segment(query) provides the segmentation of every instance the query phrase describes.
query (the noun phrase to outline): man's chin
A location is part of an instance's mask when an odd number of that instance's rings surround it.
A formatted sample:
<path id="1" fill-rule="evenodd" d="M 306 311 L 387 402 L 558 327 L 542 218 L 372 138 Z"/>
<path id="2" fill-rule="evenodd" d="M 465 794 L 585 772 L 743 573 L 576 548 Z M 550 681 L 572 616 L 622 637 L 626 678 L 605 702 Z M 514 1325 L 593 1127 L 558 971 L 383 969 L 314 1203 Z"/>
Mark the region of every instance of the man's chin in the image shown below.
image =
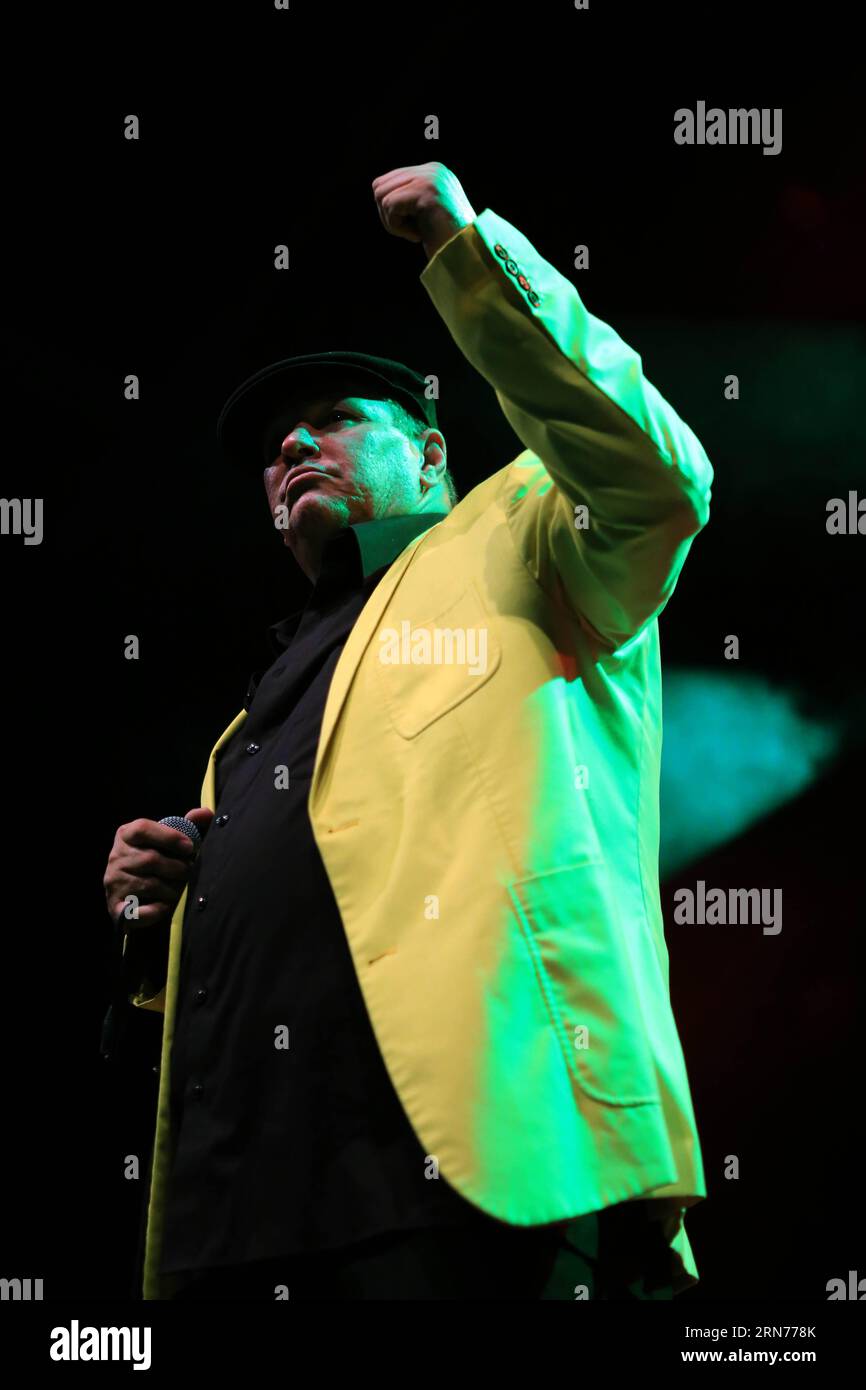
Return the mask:
<path id="1" fill-rule="evenodd" d="M 284 542 L 289 543 L 291 537 L 326 535 L 346 525 L 349 520 L 348 507 L 337 498 L 327 496 L 317 488 L 312 488 L 299 494 L 295 499 L 288 514 L 288 524 L 284 532 Z"/>

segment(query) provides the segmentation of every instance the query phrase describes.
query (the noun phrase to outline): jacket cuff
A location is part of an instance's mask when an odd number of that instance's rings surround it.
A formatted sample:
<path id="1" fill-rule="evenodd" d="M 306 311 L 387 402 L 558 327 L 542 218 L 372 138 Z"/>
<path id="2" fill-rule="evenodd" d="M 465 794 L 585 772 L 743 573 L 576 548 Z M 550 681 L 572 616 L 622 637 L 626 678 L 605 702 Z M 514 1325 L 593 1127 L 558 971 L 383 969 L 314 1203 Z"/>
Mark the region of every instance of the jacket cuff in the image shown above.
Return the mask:
<path id="1" fill-rule="evenodd" d="M 122 973 L 123 988 L 131 1004 L 141 1008 L 153 1008 L 161 1011 L 167 977 L 170 922 L 160 926 L 139 928 L 125 934 L 123 946 Z"/>

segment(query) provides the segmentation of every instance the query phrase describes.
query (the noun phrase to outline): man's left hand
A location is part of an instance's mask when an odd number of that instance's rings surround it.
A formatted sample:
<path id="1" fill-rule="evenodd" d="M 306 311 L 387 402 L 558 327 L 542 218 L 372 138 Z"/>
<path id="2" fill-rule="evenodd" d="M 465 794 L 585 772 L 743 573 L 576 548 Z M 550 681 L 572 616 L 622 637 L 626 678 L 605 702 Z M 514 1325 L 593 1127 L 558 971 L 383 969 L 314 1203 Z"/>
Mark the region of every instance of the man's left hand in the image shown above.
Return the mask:
<path id="1" fill-rule="evenodd" d="M 373 180 L 372 187 L 383 226 L 393 235 L 422 243 L 428 261 L 463 227 L 475 220 L 476 214 L 456 176 L 442 163 L 430 162 L 424 164 L 397 168 Z"/>

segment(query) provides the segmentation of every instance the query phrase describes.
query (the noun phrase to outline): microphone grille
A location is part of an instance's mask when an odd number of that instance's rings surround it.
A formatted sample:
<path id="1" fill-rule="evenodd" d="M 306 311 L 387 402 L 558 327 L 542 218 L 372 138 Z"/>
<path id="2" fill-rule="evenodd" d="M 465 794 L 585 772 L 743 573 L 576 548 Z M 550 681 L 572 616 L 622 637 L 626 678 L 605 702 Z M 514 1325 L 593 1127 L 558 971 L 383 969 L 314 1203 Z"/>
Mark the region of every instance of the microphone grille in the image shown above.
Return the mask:
<path id="1" fill-rule="evenodd" d="M 202 838 L 197 826 L 192 822 L 183 817 L 177 816 L 168 816 L 160 819 L 159 823 L 179 831 L 191 839 L 197 850 L 201 846 Z"/>

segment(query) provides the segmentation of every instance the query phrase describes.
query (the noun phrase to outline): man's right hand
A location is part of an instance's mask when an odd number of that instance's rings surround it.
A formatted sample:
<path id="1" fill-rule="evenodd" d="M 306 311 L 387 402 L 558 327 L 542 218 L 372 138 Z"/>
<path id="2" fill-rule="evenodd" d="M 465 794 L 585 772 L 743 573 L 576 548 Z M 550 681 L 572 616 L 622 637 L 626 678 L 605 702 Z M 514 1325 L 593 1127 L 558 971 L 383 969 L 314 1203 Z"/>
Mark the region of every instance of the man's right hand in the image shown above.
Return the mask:
<path id="1" fill-rule="evenodd" d="M 138 917 L 128 919 L 130 928 L 162 925 L 170 921 L 189 877 L 196 857 L 192 841 L 181 832 L 149 819 L 137 819 L 118 828 L 109 857 L 103 882 L 108 912 L 115 923 L 128 897 L 134 895 L 139 900 Z M 204 838 L 215 813 L 208 808 L 199 807 L 186 812 L 186 818 L 195 824 Z"/>

